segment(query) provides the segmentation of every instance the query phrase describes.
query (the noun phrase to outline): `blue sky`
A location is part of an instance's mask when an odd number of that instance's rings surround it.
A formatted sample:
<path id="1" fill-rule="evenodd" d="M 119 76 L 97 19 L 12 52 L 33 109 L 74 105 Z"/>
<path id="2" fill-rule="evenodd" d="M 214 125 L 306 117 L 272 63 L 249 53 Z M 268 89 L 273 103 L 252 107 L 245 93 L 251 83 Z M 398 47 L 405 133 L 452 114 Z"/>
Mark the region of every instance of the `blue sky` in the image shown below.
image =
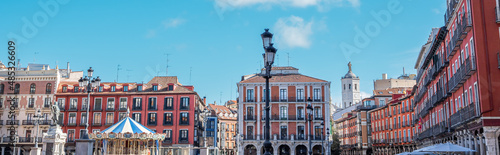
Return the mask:
<path id="1" fill-rule="evenodd" d="M 202 96 L 206 96 L 209 102 L 233 99 L 237 97 L 236 83 L 245 75 L 257 72 L 262 65 L 262 43 L 260 35 L 265 27 L 275 34 L 274 41 L 279 55 L 274 65 L 298 67 L 303 74 L 331 81 L 331 90 L 334 102 L 340 102 L 340 79 L 347 71 L 347 62 L 352 61 L 354 73 L 361 77 L 361 91 L 371 94 L 374 79 L 380 79 L 383 72 L 394 78 L 402 74 L 402 68 L 405 67 L 407 73 L 415 73 L 413 67 L 421 45 L 425 43 L 432 28 L 443 26 L 443 15 L 446 8 L 444 0 L 296 0 L 198 0 L 192 1 L 170 0 L 147 2 L 109 0 L 111 1 L 40 0 L 38 1 L 4 1 L 0 7 L 0 42 L 0 48 L 7 50 L 7 41 L 14 38 L 17 43 L 17 56 L 24 67 L 28 63 L 43 63 L 66 68 L 66 62 L 70 62 L 72 70 L 86 70 L 91 65 L 104 82 L 117 80 L 117 68 L 120 64 L 118 82 L 146 82 L 154 76 L 166 74 L 167 54 L 169 62 L 168 76 L 178 76 L 182 84 L 195 86 L 195 90 Z M 6 63 L 7 51 L 3 49 L 4 53 L 0 60 Z M 377 17 L 373 14 L 390 15 Z"/>

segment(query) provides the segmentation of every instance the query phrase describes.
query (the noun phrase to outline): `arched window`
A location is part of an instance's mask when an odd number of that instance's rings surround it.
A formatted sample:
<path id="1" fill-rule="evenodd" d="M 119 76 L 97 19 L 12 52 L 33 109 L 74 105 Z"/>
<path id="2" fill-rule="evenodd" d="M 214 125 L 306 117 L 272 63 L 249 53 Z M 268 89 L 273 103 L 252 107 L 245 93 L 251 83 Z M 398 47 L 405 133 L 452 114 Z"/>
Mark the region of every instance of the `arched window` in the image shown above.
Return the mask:
<path id="1" fill-rule="evenodd" d="M 20 84 L 16 84 L 14 89 L 14 93 L 17 94 L 19 94 Z"/>
<path id="2" fill-rule="evenodd" d="M 36 86 L 33 82 L 30 86 L 30 94 L 35 94 Z"/>
<path id="3" fill-rule="evenodd" d="M 3 94 L 4 92 L 4 84 L 0 84 L 0 94 Z"/>
<path id="4" fill-rule="evenodd" d="M 46 86 L 46 94 L 50 94 L 52 89 L 52 84 L 51 83 L 47 83 Z"/>

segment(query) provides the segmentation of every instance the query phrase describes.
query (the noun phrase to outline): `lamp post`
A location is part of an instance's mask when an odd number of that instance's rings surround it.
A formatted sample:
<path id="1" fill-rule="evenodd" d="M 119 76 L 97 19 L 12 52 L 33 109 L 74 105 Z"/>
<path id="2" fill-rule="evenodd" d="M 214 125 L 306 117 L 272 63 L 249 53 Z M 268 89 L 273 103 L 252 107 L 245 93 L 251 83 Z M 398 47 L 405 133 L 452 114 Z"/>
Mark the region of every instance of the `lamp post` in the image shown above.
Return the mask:
<path id="1" fill-rule="evenodd" d="M 326 150 L 324 146 L 325 137 L 324 139 L 323 137 L 322 142 L 322 155 L 324 155 L 324 151 Z M 324 122 L 321 122 L 321 136 L 325 135 L 324 134 L 323 130 L 324 128 Z"/>
<path id="2" fill-rule="evenodd" d="M 39 124 L 40 118 L 44 117 L 41 115 L 41 111 L 39 108 L 34 116 L 33 116 L 35 120 L 34 122 L 36 126 L 35 141 L 34 139 L 35 143 L 35 148 L 39 149 L 38 148 L 38 140 Z"/>
<path id="3" fill-rule="evenodd" d="M 204 147 L 207 148 L 207 152 L 208 151 L 207 144 L 207 126 L 208 122 L 207 124 L 208 117 L 207 119 L 209 112 L 206 108 L 203 112 L 204 116 L 204 117 L 203 121 L 205 126 L 204 129 L 204 136 L 205 134 L 204 139 Z"/>
<path id="4" fill-rule="evenodd" d="M 261 34 L 261 36 L 263 43 L 263 47 L 265 51 L 263 55 L 264 60 L 264 64 L 266 71 L 265 75 L 262 76 L 266 79 L 266 80 L 265 103 L 266 101 L 265 112 L 265 141 L 263 145 L 264 145 L 265 151 L 264 155 L 271 155 L 270 151 L 272 146 L 272 145 L 270 141 L 270 107 L 269 103 L 270 101 L 269 80 L 271 78 L 271 74 L 270 74 L 272 66 L 277 49 L 273 47 L 272 39 L 273 35 L 273 34 L 269 32 L 269 29 L 265 29 L 265 32 Z"/>
<path id="5" fill-rule="evenodd" d="M 312 143 L 311 141 L 313 137 L 312 132 L 312 122 L 313 112 L 312 103 L 312 99 L 309 97 L 307 101 L 307 110 L 309 125 L 309 133 L 310 131 L 309 138 L 309 154 L 312 155 L 313 151 L 312 153 Z"/>
<path id="6" fill-rule="evenodd" d="M 88 75 L 83 78 L 82 77 L 78 80 L 79 82 L 79 87 L 85 88 L 85 89 L 87 93 L 86 118 L 85 126 L 84 135 L 81 135 L 80 139 L 89 139 L 89 135 L 88 137 L 89 132 L 88 129 L 89 125 L 89 121 L 90 97 L 90 93 L 94 90 L 92 89 L 97 88 L 101 85 L 100 84 L 101 79 L 99 77 L 92 79 L 93 73 L 93 71 L 94 71 L 91 66 L 87 71 Z"/>
<path id="7" fill-rule="evenodd" d="M 327 133 L 325 134 L 327 134 L 326 139 L 327 143 L 327 147 L 325 148 L 325 152 L 330 151 L 330 145 L 329 136 L 330 132 L 328 127 L 326 130 Z"/>

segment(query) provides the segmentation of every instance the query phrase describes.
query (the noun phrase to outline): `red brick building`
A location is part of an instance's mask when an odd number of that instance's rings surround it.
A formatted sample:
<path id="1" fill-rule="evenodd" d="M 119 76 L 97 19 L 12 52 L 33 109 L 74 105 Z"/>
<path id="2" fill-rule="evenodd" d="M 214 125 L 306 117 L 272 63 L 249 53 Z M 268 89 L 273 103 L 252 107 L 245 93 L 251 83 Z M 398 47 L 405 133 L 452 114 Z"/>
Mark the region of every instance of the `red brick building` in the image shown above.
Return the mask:
<path id="1" fill-rule="evenodd" d="M 500 57 L 498 51 L 500 51 L 500 38 L 499 34 L 500 20 L 500 2 L 495 0 L 447 0 L 448 9 L 445 14 L 445 22 L 443 27 L 433 30 L 428 42 L 423 46 L 416 65 L 418 71 L 417 80 L 417 90 L 415 94 L 416 105 L 415 110 L 416 120 L 419 124 L 417 139 L 424 147 L 435 143 L 450 142 L 475 150 L 480 154 L 499 154 L 499 145 L 498 141 L 500 125 L 500 95 L 499 81 L 500 77 Z"/>
<path id="2" fill-rule="evenodd" d="M 414 134 L 414 130 L 415 126 L 412 118 L 414 117 L 413 106 L 413 93 L 407 90 L 405 94 L 393 94 L 391 99 L 387 105 L 383 105 L 370 111 L 371 125 L 371 133 L 373 152 L 375 154 L 396 154 L 404 152 L 411 152 L 417 148 L 413 140 Z"/>
<path id="3" fill-rule="evenodd" d="M 210 103 L 208 108 L 213 116 L 217 117 L 217 126 L 218 124 L 217 131 L 217 147 L 218 147 L 221 154 L 232 155 L 236 155 L 237 148 L 235 137 L 237 129 L 237 111 L 234 111 L 229 108 L 225 106 L 212 104 L 211 105 Z"/>
<path id="4" fill-rule="evenodd" d="M 273 67 L 271 73 L 272 77 L 270 80 L 270 107 L 271 139 L 274 154 L 307 154 L 311 148 L 316 155 L 322 151 L 322 142 L 325 140 L 326 130 L 330 125 L 330 82 L 312 77 L 300 74 L 297 68 L 291 67 Z M 243 76 L 242 80 L 237 84 L 239 93 L 238 102 L 238 119 L 239 131 L 242 138 L 242 142 L 238 152 L 244 152 L 244 154 L 263 154 L 264 127 L 265 123 L 264 111 L 265 101 L 264 97 L 265 87 L 265 80 L 261 75 L 254 74 L 247 76 Z M 313 113 L 312 124 L 307 121 L 309 118 L 306 114 L 307 100 L 309 97 L 312 101 Z M 312 148 L 309 147 L 310 130 L 312 133 Z M 325 124 L 323 128 L 319 125 L 323 122 Z M 330 150 L 326 145 L 325 150 Z"/>
<path id="5" fill-rule="evenodd" d="M 96 132 L 102 131 L 125 117 L 128 108 L 130 111 L 130 117 L 145 126 L 157 132 L 166 133 L 167 137 L 162 143 L 162 149 L 160 152 L 179 154 L 193 153 L 193 148 L 203 144 L 201 141 L 202 133 L 201 126 L 202 120 L 198 114 L 205 109 L 204 101 L 194 90 L 194 86 L 187 86 L 180 84 L 175 76 L 169 76 L 167 77 L 155 77 L 147 83 L 117 83 L 103 82 L 90 96 L 90 101 L 89 132 Z M 61 82 L 57 90 L 56 98 L 62 112 L 60 124 L 63 125 L 63 131 L 68 134 L 68 149 L 74 149 L 74 140 L 79 139 L 83 132 L 86 115 L 87 94 L 84 88 L 80 88 L 77 82 Z"/>

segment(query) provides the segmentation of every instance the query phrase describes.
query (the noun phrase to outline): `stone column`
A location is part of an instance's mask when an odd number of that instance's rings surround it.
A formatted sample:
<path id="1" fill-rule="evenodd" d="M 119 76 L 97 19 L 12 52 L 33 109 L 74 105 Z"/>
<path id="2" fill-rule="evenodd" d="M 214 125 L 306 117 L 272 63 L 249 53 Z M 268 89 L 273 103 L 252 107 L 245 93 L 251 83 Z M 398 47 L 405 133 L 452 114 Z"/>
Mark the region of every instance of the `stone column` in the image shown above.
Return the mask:
<path id="1" fill-rule="evenodd" d="M 497 137 L 498 137 L 496 132 L 500 129 L 499 127 L 483 127 L 484 131 L 485 138 L 487 147 L 487 154 L 489 155 L 493 155 L 497 154 L 498 155 L 498 146 Z"/>
<path id="2" fill-rule="evenodd" d="M 1 155 L 4 155 L 5 149 L 5 147 L 1 147 Z"/>
<path id="3" fill-rule="evenodd" d="M 480 153 L 482 155 L 486 154 L 485 153 L 484 138 L 482 134 L 479 134 L 479 139 Z"/>
<path id="4" fill-rule="evenodd" d="M 480 149 L 479 149 L 481 141 L 480 140 L 479 136 L 477 135 L 474 136 L 475 144 L 475 149 L 478 155 L 479 153 L 480 155 Z"/>

